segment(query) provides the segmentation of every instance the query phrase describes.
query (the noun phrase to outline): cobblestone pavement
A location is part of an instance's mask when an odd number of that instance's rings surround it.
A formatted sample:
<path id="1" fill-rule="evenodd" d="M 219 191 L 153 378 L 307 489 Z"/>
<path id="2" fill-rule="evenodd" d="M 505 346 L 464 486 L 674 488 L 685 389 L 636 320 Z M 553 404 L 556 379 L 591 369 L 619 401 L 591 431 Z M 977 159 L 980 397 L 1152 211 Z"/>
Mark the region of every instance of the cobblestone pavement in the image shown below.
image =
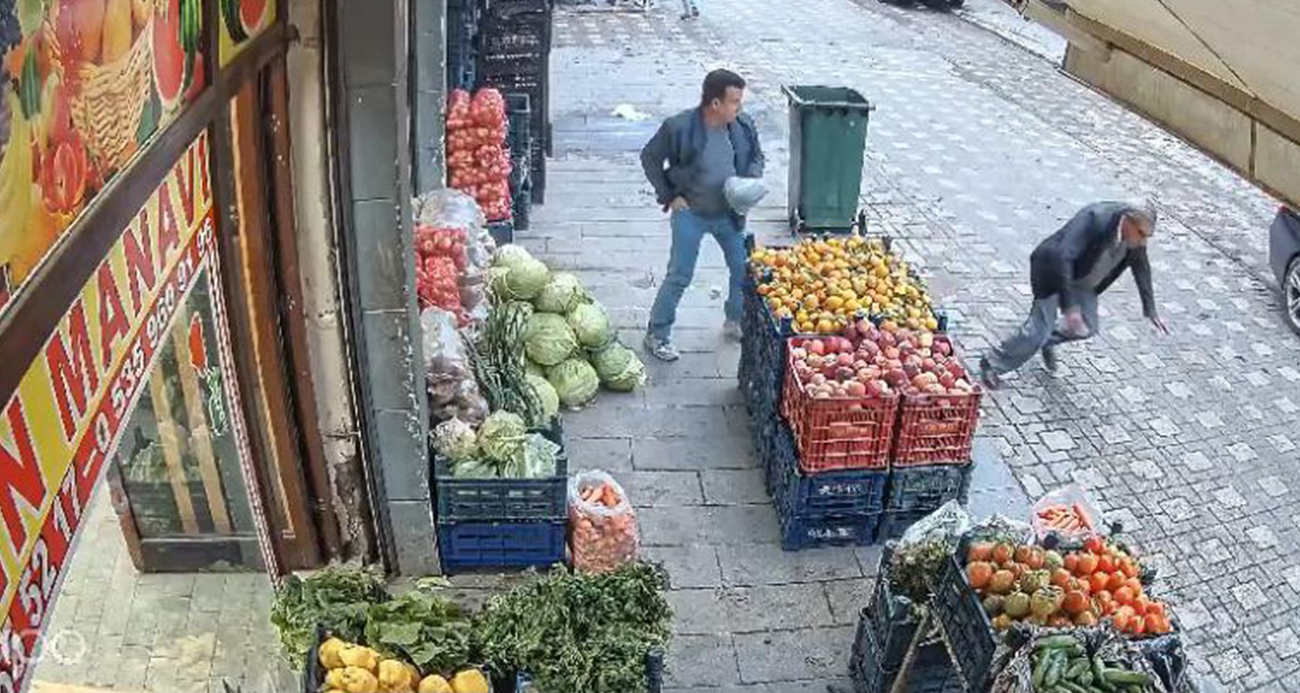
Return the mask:
<path id="1" fill-rule="evenodd" d="M 267 617 L 273 593 L 265 573 L 198 574 L 140 574 L 134 569 L 105 485 L 96 491 L 82 536 L 59 595 L 34 676 L 34 690 L 55 693 L 88 693 L 95 690 L 173 693 L 224 693 L 223 681 L 248 693 L 295 690 L 295 677 L 278 661 L 278 639 Z"/>
<path id="2" fill-rule="evenodd" d="M 1159 338 L 1141 318 L 1136 292 L 1127 279 L 1103 301 L 1104 334 L 1063 354 L 1061 372 L 1050 377 L 1034 362 L 986 402 L 981 434 L 996 445 L 1012 469 L 981 469 L 981 506 L 1001 497 L 1013 509 L 1045 490 L 1074 480 L 1093 490 L 1109 519 L 1120 519 L 1161 576 L 1166 597 L 1179 609 L 1198 671 L 1227 691 L 1300 691 L 1300 525 L 1296 511 L 1300 344 L 1282 325 L 1266 268 L 1266 231 L 1276 204 L 1224 168 L 1058 71 L 1052 63 L 957 16 L 852 0 L 708 0 L 701 20 L 680 23 L 672 5 L 649 14 L 560 13 L 552 65 L 556 155 L 548 197 L 525 241 L 553 262 L 576 269 L 612 309 L 628 343 L 637 343 L 667 255 L 667 229 L 633 157 L 663 117 L 694 102 L 706 68 L 731 66 L 752 80 L 748 108 L 763 127 L 771 187 L 784 188 L 787 153 L 783 83 L 852 85 L 874 102 L 863 194 L 872 228 L 892 235 L 929 276 L 964 348 L 977 353 L 1019 321 L 1028 304 L 1027 259 L 1031 248 L 1083 204 L 1096 199 L 1149 195 L 1157 201 L 1163 219 L 1152 248 L 1157 300 L 1175 335 Z M 670 682 L 687 691 L 813 691 L 842 680 L 854 617 L 878 555 L 874 549 L 784 553 L 776 546 L 776 520 L 763 492 L 734 378 L 738 351 L 718 336 L 725 274 L 719 253 L 710 247 L 683 306 L 678 338 L 687 353 L 675 366 L 651 365 L 654 382 L 642 395 L 607 397 L 568 424 L 577 463 L 611 469 L 632 488 L 647 545 L 671 567 L 678 618 Z M 751 225 L 762 237 L 777 238 L 784 214 L 784 191 L 775 189 Z M 613 117 L 618 105 L 631 105 L 645 120 Z"/>

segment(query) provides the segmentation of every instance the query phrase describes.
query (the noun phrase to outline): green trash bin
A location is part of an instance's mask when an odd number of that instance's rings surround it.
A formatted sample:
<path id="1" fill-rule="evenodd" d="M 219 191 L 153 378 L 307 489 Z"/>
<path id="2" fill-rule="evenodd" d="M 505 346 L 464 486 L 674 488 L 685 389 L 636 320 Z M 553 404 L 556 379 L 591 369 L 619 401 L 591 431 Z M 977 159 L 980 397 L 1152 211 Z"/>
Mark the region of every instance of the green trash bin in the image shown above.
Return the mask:
<path id="1" fill-rule="evenodd" d="M 790 105 L 790 164 L 788 180 L 788 208 L 792 231 L 848 231 L 852 229 L 858 210 L 867 126 L 870 111 L 875 109 L 861 94 L 851 88 L 815 86 L 782 86 Z"/>

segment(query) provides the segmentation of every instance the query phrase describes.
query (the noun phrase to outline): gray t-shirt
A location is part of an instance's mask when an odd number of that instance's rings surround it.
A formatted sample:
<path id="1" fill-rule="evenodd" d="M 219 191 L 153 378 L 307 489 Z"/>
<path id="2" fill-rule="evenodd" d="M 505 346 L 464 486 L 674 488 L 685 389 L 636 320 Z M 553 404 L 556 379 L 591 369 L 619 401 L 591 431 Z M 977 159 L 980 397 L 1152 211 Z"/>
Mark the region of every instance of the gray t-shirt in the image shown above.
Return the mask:
<path id="1" fill-rule="evenodd" d="M 730 209 L 724 194 L 725 181 L 736 174 L 734 150 L 726 126 L 718 128 L 707 128 L 705 146 L 697 161 L 698 173 L 694 184 L 690 190 L 686 191 L 686 199 L 692 211 L 705 216 L 715 216 L 724 214 Z"/>

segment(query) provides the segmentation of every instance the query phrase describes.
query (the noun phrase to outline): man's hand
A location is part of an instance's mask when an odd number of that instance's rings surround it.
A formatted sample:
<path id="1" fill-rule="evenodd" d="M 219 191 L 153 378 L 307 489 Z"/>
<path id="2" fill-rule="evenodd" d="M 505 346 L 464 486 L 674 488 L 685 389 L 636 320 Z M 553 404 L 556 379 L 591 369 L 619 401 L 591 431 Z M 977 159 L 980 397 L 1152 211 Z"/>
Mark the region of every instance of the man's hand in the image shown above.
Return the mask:
<path id="1" fill-rule="evenodd" d="M 1079 309 L 1075 308 L 1067 311 L 1065 315 L 1066 331 L 1069 336 L 1076 338 L 1081 338 L 1087 336 L 1089 332 L 1088 328 Z"/>
<path id="2" fill-rule="evenodd" d="M 1166 335 L 1170 334 L 1170 331 L 1159 316 L 1151 315 L 1149 319 L 1156 329 L 1160 332 Z"/>
<path id="3" fill-rule="evenodd" d="M 679 212 L 688 208 L 688 203 L 683 197 L 679 196 L 673 199 L 669 204 L 668 209 L 672 212 Z"/>

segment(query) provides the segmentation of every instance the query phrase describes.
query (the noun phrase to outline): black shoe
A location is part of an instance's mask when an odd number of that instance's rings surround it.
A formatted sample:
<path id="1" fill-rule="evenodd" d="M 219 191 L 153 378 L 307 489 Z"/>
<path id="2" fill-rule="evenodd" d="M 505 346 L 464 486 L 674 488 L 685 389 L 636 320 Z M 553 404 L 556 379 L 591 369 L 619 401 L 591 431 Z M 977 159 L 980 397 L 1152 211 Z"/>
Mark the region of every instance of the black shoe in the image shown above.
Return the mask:
<path id="1" fill-rule="evenodd" d="M 1045 346 L 1041 351 L 1042 358 L 1047 371 L 1053 373 L 1058 371 L 1059 363 L 1053 346 Z"/>
<path id="2" fill-rule="evenodd" d="M 992 391 L 1000 388 L 1001 382 L 998 374 L 992 368 L 986 357 L 981 357 L 980 362 L 980 379 L 985 388 Z"/>

